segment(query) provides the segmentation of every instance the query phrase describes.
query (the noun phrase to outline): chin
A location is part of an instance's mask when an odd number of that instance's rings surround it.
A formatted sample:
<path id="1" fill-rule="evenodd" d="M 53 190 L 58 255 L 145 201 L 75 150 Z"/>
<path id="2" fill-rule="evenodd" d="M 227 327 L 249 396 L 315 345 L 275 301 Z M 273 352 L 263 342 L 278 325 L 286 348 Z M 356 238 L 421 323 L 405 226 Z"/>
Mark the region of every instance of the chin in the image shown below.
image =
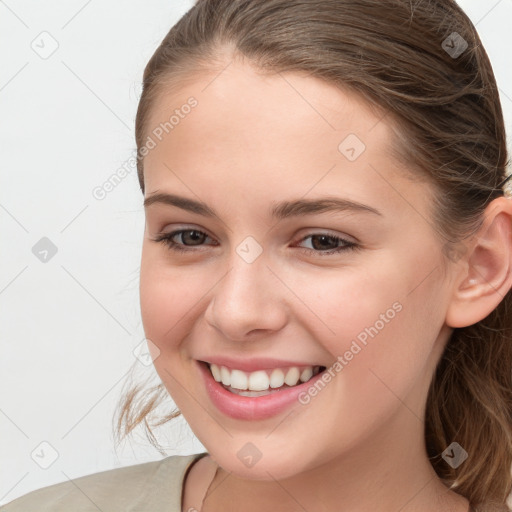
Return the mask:
<path id="1" fill-rule="evenodd" d="M 293 450 L 286 452 L 285 456 L 281 456 L 277 453 L 268 448 L 268 456 L 264 453 L 258 452 L 261 454 L 259 459 L 255 448 L 248 443 L 239 443 L 243 448 L 231 449 L 224 449 L 208 450 L 211 456 L 220 467 L 238 478 L 251 480 L 266 481 L 284 480 L 307 470 L 304 465 L 298 465 L 297 461 L 306 462 L 301 458 L 304 454 L 302 449 L 299 453 L 294 453 Z M 251 461 L 251 451 L 254 453 Z"/>

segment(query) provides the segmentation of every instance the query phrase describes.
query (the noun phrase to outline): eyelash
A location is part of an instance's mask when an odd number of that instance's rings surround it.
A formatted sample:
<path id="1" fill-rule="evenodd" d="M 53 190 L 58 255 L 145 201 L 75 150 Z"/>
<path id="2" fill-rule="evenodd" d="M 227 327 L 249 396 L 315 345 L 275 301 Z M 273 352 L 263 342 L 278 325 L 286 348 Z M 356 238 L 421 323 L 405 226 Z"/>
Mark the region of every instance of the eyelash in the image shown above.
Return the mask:
<path id="1" fill-rule="evenodd" d="M 324 236 L 337 242 L 345 244 L 339 248 L 323 251 L 307 248 L 300 248 L 298 249 L 310 256 L 313 253 L 323 256 L 338 254 L 345 251 L 351 250 L 355 250 L 359 248 L 358 244 L 351 242 L 340 237 L 321 232 L 307 235 L 298 241 L 302 241 L 313 236 Z M 183 253 L 198 252 L 193 249 L 186 249 L 183 247 L 196 247 L 194 246 L 185 246 L 182 244 L 177 243 L 172 240 L 177 235 L 187 232 L 193 232 L 208 236 L 210 236 L 202 231 L 194 229 L 183 229 L 167 233 L 163 233 L 157 236 L 157 238 L 153 239 L 156 242 L 160 242 L 166 245 L 170 249 L 177 252 Z"/>

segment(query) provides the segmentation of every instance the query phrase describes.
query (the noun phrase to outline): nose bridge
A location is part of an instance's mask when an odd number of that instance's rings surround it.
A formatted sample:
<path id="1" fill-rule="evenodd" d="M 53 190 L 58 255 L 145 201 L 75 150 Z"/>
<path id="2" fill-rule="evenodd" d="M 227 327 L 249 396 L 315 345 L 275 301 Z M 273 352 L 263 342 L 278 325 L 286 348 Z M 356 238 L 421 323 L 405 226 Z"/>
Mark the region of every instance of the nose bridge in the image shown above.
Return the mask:
<path id="1" fill-rule="evenodd" d="M 262 248 L 254 239 L 250 240 L 246 239 L 237 246 L 229 257 L 229 270 L 214 289 L 213 296 L 206 313 L 206 317 L 209 322 L 223 332 L 224 336 L 236 339 L 243 339 L 246 333 L 255 330 L 277 330 L 282 326 L 285 320 L 285 307 L 282 287 L 278 285 L 276 278 L 268 267 L 268 260 Z"/>
<path id="2" fill-rule="evenodd" d="M 263 283 L 267 281 L 271 273 L 267 266 L 268 262 L 268 253 L 264 250 L 262 245 L 252 236 L 247 236 L 234 248 L 229 257 L 229 272 L 221 284 L 222 293 L 226 295 L 225 300 L 232 301 L 239 300 L 247 302 L 245 303 L 259 302 L 259 297 L 266 294 Z"/>

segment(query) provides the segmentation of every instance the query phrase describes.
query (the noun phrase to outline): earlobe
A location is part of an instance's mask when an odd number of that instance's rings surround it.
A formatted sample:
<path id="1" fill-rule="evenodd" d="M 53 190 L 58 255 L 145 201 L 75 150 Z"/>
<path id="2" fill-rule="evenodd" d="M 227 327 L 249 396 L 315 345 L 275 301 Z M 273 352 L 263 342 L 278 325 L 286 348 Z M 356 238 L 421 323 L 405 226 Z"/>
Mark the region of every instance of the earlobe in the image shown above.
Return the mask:
<path id="1" fill-rule="evenodd" d="M 484 222 L 469 244 L 469 249 L 466 255 L 464 269 L 454 282 L 453 295 L 447 312 L 446 323 L 453 328 L 465 327 L 476 323 L 486 317 L 495 309 L 512 287 L 512 200 L 500 196 L 489 204 L 484 213 Z"/>

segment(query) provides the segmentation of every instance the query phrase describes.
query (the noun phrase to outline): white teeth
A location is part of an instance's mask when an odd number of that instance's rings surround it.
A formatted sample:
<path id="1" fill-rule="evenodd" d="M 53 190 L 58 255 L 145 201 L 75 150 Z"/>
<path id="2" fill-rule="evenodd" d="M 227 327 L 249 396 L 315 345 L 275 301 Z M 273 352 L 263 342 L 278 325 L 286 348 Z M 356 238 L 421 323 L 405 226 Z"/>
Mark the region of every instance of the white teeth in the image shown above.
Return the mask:
<path id="1" fill-rule="evenodd" d="M 246 374 L 240 370 L 232 370 L 231 373 L 230 386 L 236 389 L 244 390 L 248 389 L 248 378 Z"/>
<path id="2" fill-rule="evenodd" d="M 217 382 L 220 382 L 222 379 L 220 370 L 217 365 L 213 365 L 213 363 L 210 367 L 210 369 L 214 378 Z"/>
<path id="3" fill-rule="evenodd" d="M 285 383 L 288 386 L 294 386 L 302 382 L 306 382 L 319 372 L 320 366 L 314 366 L 306 367 L 301 370 L 297 367 L 282 368 L 276 368 L 272 370 L 260 370 L 252 372 L 246 372 L 236 369 L 230 370 L 224 366 L 219 366 L 212 363 L 209 367 L 215 381 L 221 382 L 224 386 L 243 391 L 247 390 L 252 391 L 264 391 L 270 388 L 274 389 L 282 387 Z"/>
<path id="4" fill-rule="evenodd" d="M 269 377 L 265 371 L 262 370 L 260 371 L 251 372 L 249 376 L 248 382 L 248 386 L 243 389 L 248 389 L 254 391 L 260 391 L 268 389 L 269 385 Z"/>
<path id="5" fill-rule="evenodd" d="M 231 373 L 226 367 L 222 366 L 220 369 L 221 379 L 222 383 L 226 386 L 230 386 L 231 382 Z"/>
<path id="6" fill-rule="evenodd" d="M 300 376 L 300 381 L 303 382 L 307 382 L 313 375 L 313 369 L 308 367 L 303 370 Z"/>
<path id="7" fill-rule="evenodd" d="M 273 388 L 278 388 L 282 386 L 283 386 L 285 379 L 285 375 L 284 373 L 281 369 L 277 368 L 272 371 L 270 378 L 270 387 Z"/>
<path id="8" fill-rule="evenodd" d="M 299 379 L 300 375 L 299 371 L 297 367 L 291 367 L 288 371 L 285 378 L 285 382 L 288 386 L 292 386 L 296 385 Z"/>

